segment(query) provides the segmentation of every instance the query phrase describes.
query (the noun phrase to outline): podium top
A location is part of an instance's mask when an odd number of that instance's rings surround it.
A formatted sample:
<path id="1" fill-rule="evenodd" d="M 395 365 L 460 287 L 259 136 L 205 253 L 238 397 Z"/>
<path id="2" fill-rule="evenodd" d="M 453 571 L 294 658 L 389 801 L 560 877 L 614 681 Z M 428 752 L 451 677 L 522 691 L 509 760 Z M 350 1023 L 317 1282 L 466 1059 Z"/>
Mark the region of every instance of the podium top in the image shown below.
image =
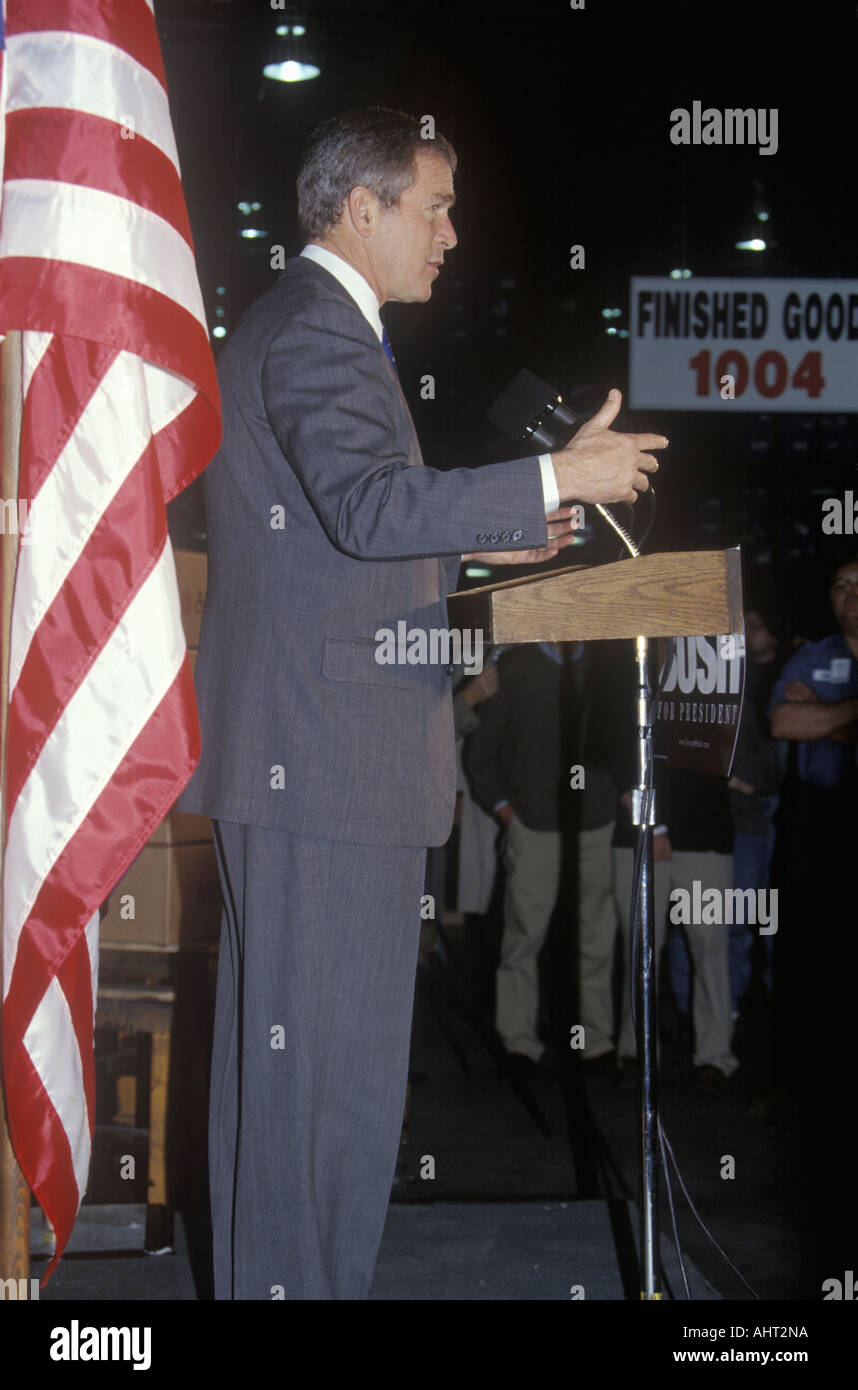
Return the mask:
<path id="1" fill-rule="evenodd" d="M 642 556 L 600 566 L 574 566 L 452 594 L 447 598 L 449 627 L 481 629 L 484 641 L 498 644 L 552 641 L 602 640 L 618 638 L 740 633 L 744 631 L 740 550 L 736 547 L 719 551 L 675 552 Z"/>

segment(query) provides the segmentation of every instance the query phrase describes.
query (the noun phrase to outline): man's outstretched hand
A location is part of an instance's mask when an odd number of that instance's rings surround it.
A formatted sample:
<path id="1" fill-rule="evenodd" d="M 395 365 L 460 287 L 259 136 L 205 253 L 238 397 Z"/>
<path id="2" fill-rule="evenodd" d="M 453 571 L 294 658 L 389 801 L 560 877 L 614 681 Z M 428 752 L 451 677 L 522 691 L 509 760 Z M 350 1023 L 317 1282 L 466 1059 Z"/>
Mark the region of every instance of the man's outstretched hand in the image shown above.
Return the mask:
<path id="1" fill-rule="evenodd" d="M 569 443 L 551 455 L 561 501 L 587 503 L 636 502 L 637 493 L 649 489 L 649 475 L 657 470 L 658 464 L 648 450 L 665 448 L 669 441 L 660 434 L 626 434 L 612 431 L 610 427 L 619 412 L 622 402 L 621 392 L 615 388 L 595 415 L 580 428 Z"/>
<path id="2" fill-rule="evenodd" d="M 665 448 L 669 442 L 664 436 L 653 434 L 625 434 L 609 429 L 622 405 L 622 394 L 615 387 L 597 413 L 579 429 L 569 444 L 551 455 L 561 502 L 589 503 L 636 502 L 638 492 L 649 490 L 649 475 L 657 470 L 658 463 L 647 450 Z M 567 505 L 562 506 L 548 517 L 548 542 L 545 547 L 528 550 L 480 552 L 464 555 L 463 560 L 482 560 L 498 564 L 537 564 L 552 558 L 563 548 L 574 543 L 574 531 L 571 524 L 574 509 Z"/>

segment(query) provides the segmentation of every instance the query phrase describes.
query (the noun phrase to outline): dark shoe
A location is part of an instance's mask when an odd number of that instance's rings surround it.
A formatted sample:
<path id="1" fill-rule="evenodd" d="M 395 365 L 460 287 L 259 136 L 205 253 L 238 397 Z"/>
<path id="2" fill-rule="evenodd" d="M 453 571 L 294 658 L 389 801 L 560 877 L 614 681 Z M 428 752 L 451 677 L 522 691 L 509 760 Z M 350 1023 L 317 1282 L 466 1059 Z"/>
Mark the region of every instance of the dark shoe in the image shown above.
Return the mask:
<path id="1" fill-rule="evenodd" d="M 638 1089 L 639 1071 L 636 1058 L 624 1056 L 620 1058 L 618 1076 L 618 1088 L 623 1094 Z"/>
<path id="2" fill-rule="evenodd" d="M 794 1103 L 787 1089 L 776 1089 L 767 1092 L 753 1098 L 748 1107 L 748 1114 L 755 1118 L 769 1118 L 787 1113 L 794 1108 Z"/>
<path id="3" fill-rule="evenodd" d="M 617 1070 L 616 1052 L 612 1049 L 594 1058 L 590 1057 L 585 1053 L 580 1058 L 585 1076 L 595 1076 L 612 1075 Z"/>
<path id="4" fill-rule="evenodd" d="M 720 1069 L 710 1064 L 706 1064 L 694 1068 L 694 1083 L 695 1089 L 702 1093 L 711 1094 L 725 1091 L 727 1086 L 727 1077 Z"/>
<path id="5" fill-rule="evenodd" d="M 537 1064 L 537 1074 L 539 1078 L 555 1080 L 559 1079 L 561 1072 L 561 1066 L 558 1062 L 553 1046 L 549 1045 L 543 1052 Z"/>
<path id="6" fill-rule="evenodd" d="M 507 1074 L 515 1081 L 527 1083 L 531 1081 L 541 1073 L 540 1065 L 527 1055 L 516 1053 L 508 1053 L 506 1061 Z"/>

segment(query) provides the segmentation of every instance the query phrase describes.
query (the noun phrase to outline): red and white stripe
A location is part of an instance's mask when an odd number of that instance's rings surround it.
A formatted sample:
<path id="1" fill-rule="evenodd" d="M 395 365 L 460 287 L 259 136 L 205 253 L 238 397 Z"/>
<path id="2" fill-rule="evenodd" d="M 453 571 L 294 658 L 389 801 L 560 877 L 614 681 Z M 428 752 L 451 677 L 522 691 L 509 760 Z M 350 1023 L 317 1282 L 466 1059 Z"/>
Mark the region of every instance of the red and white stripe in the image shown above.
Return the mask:
<path id="1" fill-rule="evenodd" d="M 7 0 L 5 154 L 0 235 L 0 333 L 23 330 L 23 411 L 18 494 L 27 516 L 19 541 L 11 635 L 6 781 L 7 810 L 3 910 L 3 1030 L 6 1097 L 13 1142 L 22 1170 L 56 1233 L 59 1259 L 85 1190 L 94 1122 L 93 1023 L 97 965 L 98 909 L 178 795 L 200 755 L 196 706 L 181 621 L 164 504 L 204 469 L 221 435 L 217 388 L 182 190 L 153 12 L 148 0 Z"/>

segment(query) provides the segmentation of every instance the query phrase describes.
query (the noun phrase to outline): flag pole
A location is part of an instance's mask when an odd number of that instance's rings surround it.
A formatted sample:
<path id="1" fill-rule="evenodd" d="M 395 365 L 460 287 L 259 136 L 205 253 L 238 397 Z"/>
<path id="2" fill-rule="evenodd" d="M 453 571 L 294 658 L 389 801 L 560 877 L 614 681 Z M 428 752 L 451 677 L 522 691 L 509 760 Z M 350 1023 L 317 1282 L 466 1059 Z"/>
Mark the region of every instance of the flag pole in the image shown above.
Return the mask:
<path id="1" fill-rule="evenodd" d="M 30 1194 L 15 1157 L 8 1129 L 2 1071 L 0 1066 L 0 1093 L 4 1097 L 0 1109 L 0 1279 L 17 1278 L 19 1299 L 29 1287 L 29 1226 Z M 22 334 L 18 331 L 8 332 L 0 348 L 0 389 L 2 396 L 0 419 L 0 452 L 2 456 L 2 483 L 0 501 L 17 498 L 22 401 Z M 2 751 L 0 762 L 0 859 L 5 848 L 6 832 L 5 777 L 11 613 L 18 544 L 17 527 L 11 524 L 12 509 L 5 507 L 2 534 L 2 639 L 0 654 L 0 744 Z M 2 923 L 2 897 L 0 893 L 0 927 Z M 0 963 L 2 959 L 2 934 L 0 930 Z M 14 514 L 17 522 L 17 499 Z"/>

